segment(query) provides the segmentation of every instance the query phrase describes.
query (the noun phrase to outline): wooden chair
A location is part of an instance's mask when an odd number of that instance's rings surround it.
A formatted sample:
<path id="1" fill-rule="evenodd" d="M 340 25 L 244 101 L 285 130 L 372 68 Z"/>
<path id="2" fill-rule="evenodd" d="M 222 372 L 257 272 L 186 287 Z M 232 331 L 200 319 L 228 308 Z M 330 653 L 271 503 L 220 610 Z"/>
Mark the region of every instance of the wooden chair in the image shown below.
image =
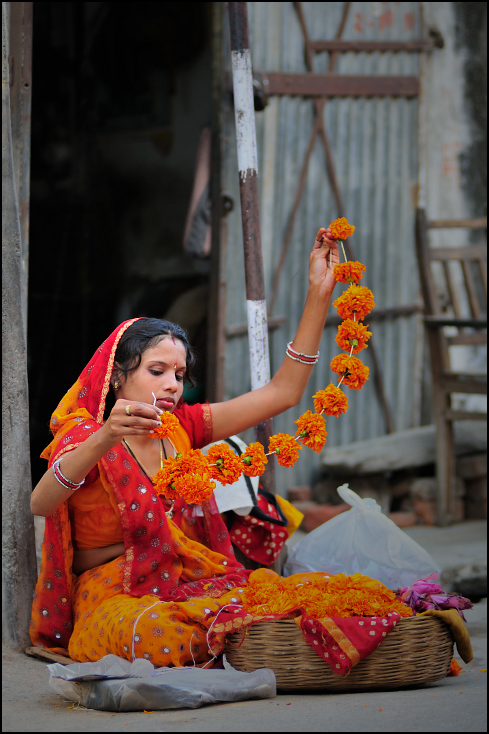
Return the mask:
<path id="1" fill-rule="evenodd" d="M 487 420 L 487 413 L 460 410 L 452 407 L 452 394 L 487 394 L 487 374 L 470 374 L 470 368 L 463 372 L 454 371 L 451 367 L 449 347 L 453 345 L 472 345 L 487 344 L 487 313 L 486 309 L 487 289 L 487 247 L 482 245 L 451 247 L 429 247 L 428 237 L 430 230 L 458 228 L 476 230 L 487 229 L 487 218 L 460 220 L 448 220 L 428 221 L 424 210 L 418 208 L 416 218 L 416 248 L 425 313 L 424 319 L 429 345 L 431 366 L 434 415 L 436 434 L 437 522 L 441 525 L 447 525 L 454 521 L 455 513 L 455 452 L 453 422 L 463 420 Z M 446 327 L 457 327 L 451 331 L 449 336 Z M 438 266 L 438 274 L 433 271 Z"/>

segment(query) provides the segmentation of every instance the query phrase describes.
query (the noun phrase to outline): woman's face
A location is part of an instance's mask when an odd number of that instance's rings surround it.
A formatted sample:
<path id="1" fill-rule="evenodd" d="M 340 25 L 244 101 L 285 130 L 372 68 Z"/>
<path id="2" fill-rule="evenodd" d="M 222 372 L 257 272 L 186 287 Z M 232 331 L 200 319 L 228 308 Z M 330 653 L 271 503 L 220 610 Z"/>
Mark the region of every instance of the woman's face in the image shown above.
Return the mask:
<path id="1" fill-rule="evenodd" d="M 186 352 L 183 343 L 178 339 L 171 336 L 166 336 L 155 346 L 150 348 L 143 352 L 140 366 L 129 374 L 116 393 L 117 398 L 154 404 L 153 392 L 156 397 L 156 404 L 159 408 L 173 412 L 183 392 L 183 383 L 186 370 Z"/>

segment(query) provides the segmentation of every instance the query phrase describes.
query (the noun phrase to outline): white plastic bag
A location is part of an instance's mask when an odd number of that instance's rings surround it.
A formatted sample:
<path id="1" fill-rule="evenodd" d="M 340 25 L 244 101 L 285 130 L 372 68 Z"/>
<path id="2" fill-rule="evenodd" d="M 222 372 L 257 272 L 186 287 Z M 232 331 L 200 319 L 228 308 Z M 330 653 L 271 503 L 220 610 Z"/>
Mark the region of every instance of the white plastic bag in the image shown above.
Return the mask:
<path id="1" fill-rule="evenodd" d="M 205 669 L 194 667 L 173 668 L 163 667 L 156 670 L 150 661 L 139 659 L 132 663 L 111 654 L 95 663 L 77 663 L 66 666 L 57 663 L 48 665 L 50 687 L 65 698 L 90 709 L 120 712 L 127 711 L 160 710 L 182 708 L 196 708 L 206 704 L 242 701 L 253 698 L 270 698 L 276 696 L 276 678 L 272 669 L 264 668 L 249 672 L 236 671 L 225 659 L 225 669 Z"/>
<path id="2" fill-rule="evenodd" d="M 345 484 L 337 490 L 344 501 L 353 507 L 321 525 L 296 544 L 290 551 L 284 570 L 284 577 L 297 573 L 323 571 L 335 574 L 351 575 L 358 572 L 382 582 L 390 589 L 395 590 L 400 587 L 410 586 L 416 581 L 436 571 L 440 573 L 441 569 L 429 554 L 381 512 L 380 506 L 371 498 L 362 499 Z"/>

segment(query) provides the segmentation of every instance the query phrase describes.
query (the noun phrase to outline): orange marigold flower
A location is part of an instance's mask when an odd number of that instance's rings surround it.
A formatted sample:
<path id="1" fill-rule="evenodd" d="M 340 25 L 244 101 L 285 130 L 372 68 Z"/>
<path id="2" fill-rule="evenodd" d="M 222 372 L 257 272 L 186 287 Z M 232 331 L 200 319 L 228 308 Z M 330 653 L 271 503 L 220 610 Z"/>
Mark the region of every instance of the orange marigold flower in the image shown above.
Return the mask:
<path id="1" fill-rule="evenodd" d="M 210 471 L 212 478 L 218 481 L 223 485 L 232 484 L 240 478 L 242 471 L 242 467 L 239 456 L 231 449 L 227 443 L 220 443 L 208 448 L 207 457 L 210 467 Z"/>
<path id="2" fill-rule="evenodd" d="M 331 363 L 331 370 L 343 378 L 343 382 L 349 387 L 353 389 L 361 389 L 364 385 L 368 378 L 369 372 L 369 368 L 362 363 L 358 358 L 342 354 L 334 357 Z"/>
<path id="3" fill-rule="evenodd" d="M 333 416 L 337 417 L 346 412 L 348 408 L 348 401 L 346 396 L 342 390 L 331 383 L 328 387 L 322 390 L 320 390 L 313 396 L 314 406 L 316 413 L 324 413 L 329 416 Z"/>
<path id="4" fill-rule="evenodd" d="M 211 478 L 209 464 L 206 457 L 198 450 L 191 449 L 186 455 L 175 458 L 171 457 L 163 462 L 163 467 L 154 475 L 153 480 L 157 493 L 172 500 L 176 494 L 182 496 L 188 503 L 201 504 L 212 496 L 215 485 Z"/>
<path id="5" fill-rule="evenodd" d="M 171 456 L 163 462 L 163 465 L 153 477 L 152 479 L 156 492 L 160 495 L 168 499 L 175 499 L 176 495 L 174 484 L 172 484 L 174 479 L 177 465 L 177 460 Z"/>
<path id="6" fill-rule="evenodd" d="M 332 221 L 328 228 L 332 230 L 331 231 L 334 238 L 343 240 L 352 235 L 355 228 L 355 226 L 349 224 L 347 219 L 344 217 L 340 218 Z"/>
<path id="7" fill-rule="evenodd" d="M 295 433 L 301 440 L 302 444 L 316 452 L 320 452 L 326 442 L 326 422 L 322 415 L 312 412 L 309 410 L 302 415 L 295 422 L 299 430 Z"/>
<path id="8" fill-rule="evenodd" d="M 360 279 L 363 277 L 363 272 L 366 271 L 366 266 L 357 261 L 347 261 L 347 262 L 338 264 L 334 266 L 334 277 L 337 282 L 340 282 L 354 284 L 352 283 L 358 284 Z"/>
<path id="9" fill-rule="evenodd" d="M 149 437 L 156 437 L 161 439 L 166 438 L 171 438 L 174 434 L 180 423 L 179 419 L 171 413 L 166 411 L 160 415 L 160 418 L 162 425 L 155 428 L 151 434 L 149 434 Z"/>
<path id="10" fill-rule="evenodd" d="M 333 302 L 333 306 L 337 309 L 338 313 L 342 319 L 353 318 L 356 314 L 356 320 L 362 320 L 375 306 L 373 294 L 371 290 L 364 286 L 351 285 L 348 289 L 344 291 L 340 297 Z"/>
<path id="11" fill-rule="evenodd" d="M 355 321 L 351 319 L 347 319 L 342 322 L 338 328 L 338 333 L 336 337 L 336 342 L 341 349 L 356 354 L 368 346 L 366 343 L 372 334 L 370 331 L 368 331 L 366 326 L 359 321 Z"/>
<path id="12" fill-rule="evenodd" d="M 283 614 L 300 608 L 306 610 L 308 615 L 317 619 L 324 617 L 349 617 L 353 616 L 384 617 L 390 612 L 396 612 L 402 617 L 412 617 L 412 610 L 381 582 L 358 573 L 351 576 L 341 574 L 334 576 L 318 573 L 300 573 L 284 578 L 264 569 L 251 572 L 242 596 L 243 608 L 254 615 Z"/>
<path id="13" fill-rule="evenodd" d="M 299 452 L 302 448 L 290 434 L 279 433 L 270 437 L 269 444 L 269 450 L 273 452 L 277 455 L 277 460 L 280 466 L 287 467 L 292 467 L 298 459 Z"/>
<path id="14" fill-rule="evenodd" d="M 268 462 L 263 445 L 259 442 L 256 442 L 249 444 L 245 452 L 239 457 L 242 464 L 242 472 L 249 477 L 261 476 L 265 470 L 265 466 Z"/>

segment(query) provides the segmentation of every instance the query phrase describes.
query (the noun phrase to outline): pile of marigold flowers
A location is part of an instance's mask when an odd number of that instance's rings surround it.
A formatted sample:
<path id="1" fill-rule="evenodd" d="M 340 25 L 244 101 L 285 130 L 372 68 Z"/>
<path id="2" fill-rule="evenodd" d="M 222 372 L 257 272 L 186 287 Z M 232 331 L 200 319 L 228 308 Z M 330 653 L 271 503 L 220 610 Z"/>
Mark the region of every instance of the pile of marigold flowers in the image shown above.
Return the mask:
<path id="1" fill-rule="evenodd" d="M 336 343 L 343 353 L 335 356 L 331 362 L 331 369 L 340 378 L 337 387 L 332 383 L 313 396 L 314 412 L 308 410 L 295 421 L 298 428 L 294 436 L 280 432 L 270 438 L 268 455 L 260 442 L 250 444 L 245 452 L 239 456 L 224 442 L 210 447 L 206 458 L 200 451 L 193 450 L 186 455 L 166 460 L 153 479 L 157 492 L 165 497 L 170 498 L 180 495 L 188 502 L 199 504 L 209 499 L 217 481 L 224 485 L 235 483 L 242 474 L 252 477 L 261 476 L 268 461 L 267 456 L 274 454 L 280 466 L 292 467 L 298 459 L 300 450 L 305 446 L 319 453 L 323 449 L 327 437 L 325 416 L 339 417 L 348 410 L 348 400 L 341 387 L 342 383 L 351 389 L 360 390 L 369 377 L 369 368 L 355 355 L 367 347 L 367 343 L 372 334 L 362 322 L 375 305 L 373 294 L 368 288 L 358 284 L 367 268 L 361 263 L 347 260 L 342 241 L 352 234 L 355 228 L 343 217 L 332 222 L 329 226 L 334 238 L 339 240 L 345 257 L 345 262 L 334 266 L 334 276 L 337 282 L 350 284 L 348 288 L 333 303 L 343 321 L 338 328 Z M 165 413 L 161 416 L 162 424 L 150 435 L 160 438 L 170 438 L 178 425 L 178 419 L 170 413 Z"/>
<path id="2" fill-rule="evenodd" d="M 397 612 L 402 618 L 413 616 L 413 610 L 408 606 L 381 582 L 358 573 L 348 577 L 344 574 L 332 575 L 325 573 L 300 573 L 284 578 L 279 576 L 271 570 L 262 568 L 252 572 L 247 586 L 243 589 L 242 600 L 244 610 L 257 616 L 282 615 L 301 609 L 306 611 L 307 615 L 319 619 L 326 616 L 331 617 L 373 616 L 384 617 L 390 612 Z"/>

